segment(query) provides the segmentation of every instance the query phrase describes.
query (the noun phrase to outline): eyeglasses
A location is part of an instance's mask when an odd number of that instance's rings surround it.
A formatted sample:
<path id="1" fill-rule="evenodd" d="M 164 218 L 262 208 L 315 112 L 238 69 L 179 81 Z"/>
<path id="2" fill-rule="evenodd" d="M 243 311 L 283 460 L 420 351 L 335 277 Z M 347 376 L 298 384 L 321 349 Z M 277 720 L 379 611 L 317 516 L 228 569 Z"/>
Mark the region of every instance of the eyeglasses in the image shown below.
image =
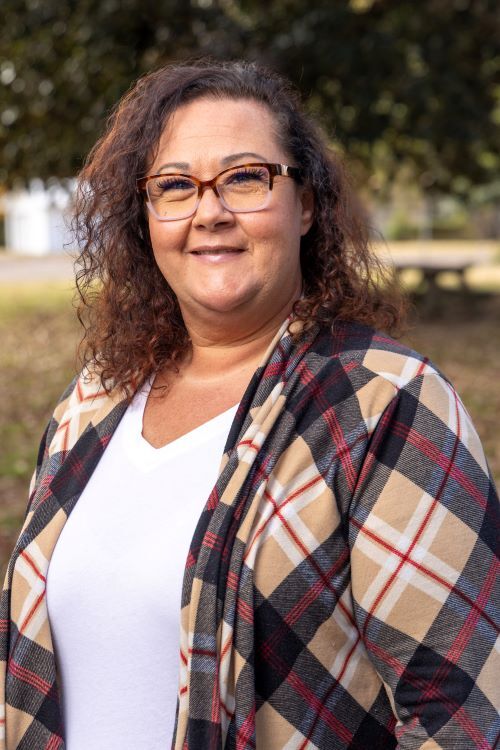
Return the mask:
<path id="1" fill-rule="evenodd" d="M 190 175 L 165 173 L 146 176 L 137 180 L 137 190 L 146 192 L 148 208 L 159 221 L 174 221 L 192 216 L 198 208 L 204 188 L 212 188 L 226 210 L 235 213 L 242 213 L 258 211 L 266 208 L 270 200 L 274 177 L 279 175 L 290 177 L 300 182 L 300 169 L 282 164 L 250 163 L 226 169 L 210 180 L 202 181 Z"/>

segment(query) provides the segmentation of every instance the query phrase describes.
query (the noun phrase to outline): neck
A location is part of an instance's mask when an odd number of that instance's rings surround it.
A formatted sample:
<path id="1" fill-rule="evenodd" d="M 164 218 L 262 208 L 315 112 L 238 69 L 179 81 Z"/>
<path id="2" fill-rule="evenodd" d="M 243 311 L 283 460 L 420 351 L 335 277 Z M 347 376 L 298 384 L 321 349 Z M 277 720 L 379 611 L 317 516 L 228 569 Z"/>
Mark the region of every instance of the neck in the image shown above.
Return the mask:
<path id="1" fill-rule="evenodd" d="M 301 291 L 299 286 L 290 299 L 278 309 L 274 310 L 266 317 L 253 320 L 248 314 L 244 318 L 245 326 L 242 325 L 241 316 L 235 316 L 234 312 L 216 316 L 212 320 L 204 319 L 195 320 L 185 315 L 184 319 L 191 342 L 191 349 L 181 369 L 194 380 L 214 381 L 233 376 L 236 373 L 257 367 L 280 326 L 291 312 L 295 301 L 299 298 Z"/>

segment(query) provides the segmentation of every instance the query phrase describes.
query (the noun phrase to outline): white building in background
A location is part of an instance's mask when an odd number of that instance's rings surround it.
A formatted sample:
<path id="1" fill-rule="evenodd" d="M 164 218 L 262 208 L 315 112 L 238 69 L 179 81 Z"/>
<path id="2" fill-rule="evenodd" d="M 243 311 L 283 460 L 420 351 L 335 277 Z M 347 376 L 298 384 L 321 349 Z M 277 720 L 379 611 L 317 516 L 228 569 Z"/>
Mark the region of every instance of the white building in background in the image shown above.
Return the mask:
<path id="1" fill-rule="evenodd" d="M 66 181 L 65 184 L 52 182 L 47 188 L 39 178 L 30 181 L 28 189 L 15 190 L 3 196 L 3 201 L 5 228 L 5 244 L 7 249 L 13 253 L 37 256 L 70 251 L 74 248 L 74 241 L 69 226 L 72 200 L 75 187 L 74 181 Z"/>

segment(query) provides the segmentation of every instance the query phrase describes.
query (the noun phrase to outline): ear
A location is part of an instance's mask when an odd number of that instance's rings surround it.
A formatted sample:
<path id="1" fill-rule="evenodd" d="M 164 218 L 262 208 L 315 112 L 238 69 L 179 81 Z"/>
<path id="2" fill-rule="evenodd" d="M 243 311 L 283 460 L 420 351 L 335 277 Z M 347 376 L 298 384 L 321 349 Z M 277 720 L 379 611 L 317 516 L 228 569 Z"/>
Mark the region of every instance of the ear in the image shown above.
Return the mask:
<path id="1" fill-rule="evenodd" d="M 302 208 L 301 219 L 301 236 L 304 236 L 308 232 L 312 225 L 314 218 L 314 195 L 312 189 L 308 187 L 302 187 L 300 198 Z"/>

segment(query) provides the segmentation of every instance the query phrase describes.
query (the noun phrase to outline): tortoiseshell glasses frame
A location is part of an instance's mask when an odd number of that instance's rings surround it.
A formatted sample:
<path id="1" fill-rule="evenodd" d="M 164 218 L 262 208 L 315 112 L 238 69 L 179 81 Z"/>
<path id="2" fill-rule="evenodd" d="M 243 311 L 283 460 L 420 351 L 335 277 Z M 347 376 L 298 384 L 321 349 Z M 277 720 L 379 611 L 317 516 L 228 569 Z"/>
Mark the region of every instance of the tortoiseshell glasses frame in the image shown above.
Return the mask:
<path id="1" fill-rule="evenodd" d="M 280 176 L 290 177 L 300 183 L 301 175 L 299 168 L 277 163 L 252 162 L 226 168 L 210 180 L 201 180 L 189 174 L 164 172 L 145 176 L 137 179 L 137 190 L 146 194 L 148 208 L 159 221 L 172 221 L 190 217 L 195 214 L 200 202 L 204 189 L 211 188 L 226 209 L 233 213 L 246 213 L 263 210 L 268 206 L 275 177 Z M 236 175 L 245 175 L 244 169 L 264 168 L 267 172 L 267 180 L 262 183 L 260 192 L 243 191 L 237 187 L 231 187 L 229 180 L 232 173 Z M 167 179 L 173 186 L 175 178 L 187 181 L 182 188 L 176 187 L 171 188 L 173 193 L 179 193 L 177 199 L 172 198 L 164 204 L 176 215 L 162 214 L 156 209 L 163 194 L 153 192 L 154 180 Z M 196 191 L 187 196 L 180 194 L 191 186 Z M 182 204 L 189 201 L 189 209 L 182 211 Z M 228 201 L 228 192 L 235 202 Z M 236 194 L 241 205 L 236 206 Z M 161 184 L 156 187 L 162 188 Z"/>

